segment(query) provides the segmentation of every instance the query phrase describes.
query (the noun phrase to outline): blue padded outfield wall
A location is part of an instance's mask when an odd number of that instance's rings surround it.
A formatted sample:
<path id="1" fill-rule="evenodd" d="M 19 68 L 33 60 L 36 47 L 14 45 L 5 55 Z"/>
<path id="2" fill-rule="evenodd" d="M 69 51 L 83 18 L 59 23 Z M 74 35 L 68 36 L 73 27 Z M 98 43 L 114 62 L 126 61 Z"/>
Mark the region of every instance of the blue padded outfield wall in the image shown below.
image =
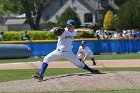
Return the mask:
<path id="1" fill-rule="evenodd" d="M 109 53 L 121 53 L 140 52 L 140 39 L 130 40 L 129 39 L 125 40 L 112 39 L 110 40 L 104 40 L 88 39 L 82 39 L 80 40 L 75 40 L 74 43 L 73 52 L 75 53 L 77 52 L 80 45 L 81 45 L 81 41 L 84 40 L 87 42 L 87 46 L 91 47 L 89 48 L 95 53 L 93 54 Z M 5 43 L 8 44 L 6 43 L 19 44 L 24 44 L 28 46 L 31 50 L 32 54 L 32 56 L 44 56 L 51 52 L 52 51 L 56 49 L 56 45 L 57 41 L 55 40 L 39 40 L 35 41 L 29 41 L 31 42 L 25 41 L 18 41 L 14 42 L 14 41 L 12 42 L 4 41 L 1 43 Z"/>

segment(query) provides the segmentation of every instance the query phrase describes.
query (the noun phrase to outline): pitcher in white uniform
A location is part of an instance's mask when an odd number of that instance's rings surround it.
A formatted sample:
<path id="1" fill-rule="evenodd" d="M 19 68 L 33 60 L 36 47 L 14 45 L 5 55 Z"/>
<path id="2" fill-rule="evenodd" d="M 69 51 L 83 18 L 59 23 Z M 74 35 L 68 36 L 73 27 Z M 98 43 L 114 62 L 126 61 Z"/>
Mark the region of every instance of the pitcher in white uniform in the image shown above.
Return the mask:
<path id="1" fill-rule="evenodd" d="M 93 53 L 90 49 L 86 44 L 86 41 L 81 41 L 81 45 L 78 50 L 77 55 L 80 61 L 85 62 L 85 60 L 89 57 L 92 61 L 94 66 L 95 64 L 96 66 L 96 63 L 93 56 Z M 82 59 L 83 59 L 83 60 L 82 61 Z"/>
<path id="2" fill-rule="evenodd" d="M 68 20 L 67 22 L 67 26 L 64 32 L 58 37 L 58 41 L 56 50 L 53 51 L 46 56 L 43 61 L 42 66 L 39 73 L 38 73 L 34 76 L 33 77 L 34 79 L 43 80 L 43 75 L 45 71 L 48 66 L 49 62 L 63 58 L 71 62 L 78 67 L 81 68 L 85 69 L 93 73 L 99 73 L 99 71 L 91 68 L 89 67 L 84 63 L 80 61 L 76 55 L 72 52 L 73 44 L 74 39 L 77 34 L 77 32 L 78 31 L 74 30 L 75 21 L 73 20 Z"/>

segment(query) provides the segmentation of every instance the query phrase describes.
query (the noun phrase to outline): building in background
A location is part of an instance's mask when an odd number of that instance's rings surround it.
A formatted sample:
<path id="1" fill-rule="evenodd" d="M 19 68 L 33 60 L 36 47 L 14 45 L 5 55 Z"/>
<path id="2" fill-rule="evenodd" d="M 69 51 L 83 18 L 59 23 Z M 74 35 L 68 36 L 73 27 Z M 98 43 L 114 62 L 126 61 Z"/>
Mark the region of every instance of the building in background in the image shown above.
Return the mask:
<path id="1" fill-rule="evenodd" d="M 8 19 L 5 23 L 5 24 L 8 28 L 8 30 L 13 31 L 27 30 L 31 29 L 30 28 L 30 25 L 28 24 L 26 19 L 24 18 L 17 18 L 13 19 Z"/>
<path id="2" fill-rule="evenodd" d="M 69 6 L 74 9 L 77 13 L 80 19 L 82 24 L 90 24 L 94 25 L 96 24 L 101 25 L 103 23 L 104 17 L 105 14 L 107 10 L 111 10 L 111 11 L 115 12 L 120 9 L 119 8 L 114 2 L 114 0 L 50 0 L 49 4 L 47 5 L 42 14 L 42 21 L 50 21 L 54 22 L 58 21 L 60 16 L 65 10 L 68 6 Z"/>
<path id="3" fill-rule="evenodd" d="M 73 8 L 78 15 L 80 19 L 82 25 L 83 24 L 98 25 L 102 25 L 104 18 L 104 16 L 107 10 L 110 10 L 114 12 L 115 13 L 119 8 L 114 2 L 114 0 L 46 0 L 47 4 L 46 6 L 43 10 L 42 15 L 41 22 L 51 21 L 52 22 L 57 22 L 59 19 L 60 15 L 64 12 L 66 8 L 70 6 L 72 8 Z M 0 20 L 0 27 L 1 31 L 16 30 L 26 30 L 30 29 L 30 25 L 27 22 L 25 16 L 25 14 L 21 15 L 16 15 L 16 14 L 11 17 L 1 17 Z"/>

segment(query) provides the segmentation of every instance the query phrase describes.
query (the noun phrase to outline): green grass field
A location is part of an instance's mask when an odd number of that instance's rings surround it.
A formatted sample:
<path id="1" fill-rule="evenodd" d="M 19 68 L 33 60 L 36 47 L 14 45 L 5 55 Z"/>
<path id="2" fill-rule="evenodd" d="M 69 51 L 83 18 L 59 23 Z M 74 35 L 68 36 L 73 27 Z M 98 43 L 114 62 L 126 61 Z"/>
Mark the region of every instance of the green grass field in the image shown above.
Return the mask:
<path id="1" fill-rule="evenodd" d="M 32 69 L 28 70 L 0 70 L 0 83 L 5 82 L 17 80 L 30 79 L 31 79 L 31 75 L 32 75 L 40 70 L 38 69 Z M 48 69 L 47 70 L 45 74 L 45 76 L 51 76 L 64 75 L 65 77 L 65 74 L 82 73 L 85 72 L 88 72 L 79 68 L 50 68 Z M 125 89 L 127 90 L 98 90 L 94 91 L 96 90 L 86 91 L 72 91 L 74 92 L 69 91 L 65 92 L 67 91 L 62 92 L 56 91 L 48 92 L 44 92 L 44 93 L 140 93 L 140 89 L 127 89 L 129 90 Z M 101 72 L 109 71 L 113 72 L 118 71 L 136 71 L 140 72 L 140 68 L 138 67 L 131 67 L 127 68 L 99 68 L 99 70 L 103 71 Z M 43 93 L 43 92 L 32 92 L 33 93 Z"/>
<path id="2" fill-rule="evenodd" d="M 94 55 L 96 61 L 97 60 L 114 60 L 127 59 L 140 59 L 140 53 L 133 53 L 129 54 L 114 54 L 110 55 L 112 54 L 100 55 Z M 44 59 L 42 58 L 26 58 L 22 59 L 4 59 L 2 60 L 1 58 L 0 63 L 10 63 L 23 62 L 32 62 L 41 61 Z M 61 59 L 61 61 L 64 61 L 64 59 Z"/>
<path id="3" fill-rule="evenodd" d="M 39 69 L 28 69 L 26 70 L 0 70 L 0 83 L 5 82 L 17 80 L 30 79 L 31 79 L 31 75 L 32 75 L 39 71 Z M 63 75 L 68 74 L 79 73 L 88 72 L 79 68 L 50 68 L 45 72 L 45 76 L 52 76 Z M 89 91 L 67 91 L 69 92 L 65 91 L 61 92 L 62 91 L 58 92 L 60 91 L 44 92 L 46 93 L 140 93 L 140 89 L 128 89 L 124 90 L 101 90 L 91 91 L 93 90 Z M 118 54 L 108 55 L 110 54 L 104 55 L 94 55 L 95 59 L 98 60 L 111 60 L 128 59 L 140 59 L 139 53 L 135 53 L 131 54 Z M 32 62 L 41 61 L 44 59 L 42 58 L 27 58 L 25 59 L 10 59 L 0 60 L 0 64 L 3 63 L 8 63 L 25 62 Z M 138 67 L 130 67 L 126 68 L 127 67 L 123 68 L 97 68 L 103 72 L 109 71 L 113 72 L 118 71 L 136 71 L 140 72 L 140 68 Z M 44 93 L 42 92 L 36 92 L 37 93 Z M 62 62 L 65 59 L 61 59 Z M 34 92 L 32 92 L 32 93 L 36 93 Z M 26 93 L 28 93 L 27 91 Z M 29 93 L 31 93 L 30 91 Z"/>
<path id="4" fill-rule="evenodd" d="M 29 79 L 31 78 L 31 74 L 32 75 L 39 71 L 39 69 L 31 69 L 29 70 L 0 70 L 0 82 L 4 82 L 18 80 Z M 78 73 L 88 72 L 84 70 L 79 68 L 50 68 L 48 69 L 47 70 L 45 74 L 45 76 L 54 76 L 67 74 Z M 138 67 L 130 67 L 128 68 L 99 68 L 99 70 L 103 72 L 108 71 L 114 72 L 117 71 L 139 71 L 140 73 L 140 68 Z"/>

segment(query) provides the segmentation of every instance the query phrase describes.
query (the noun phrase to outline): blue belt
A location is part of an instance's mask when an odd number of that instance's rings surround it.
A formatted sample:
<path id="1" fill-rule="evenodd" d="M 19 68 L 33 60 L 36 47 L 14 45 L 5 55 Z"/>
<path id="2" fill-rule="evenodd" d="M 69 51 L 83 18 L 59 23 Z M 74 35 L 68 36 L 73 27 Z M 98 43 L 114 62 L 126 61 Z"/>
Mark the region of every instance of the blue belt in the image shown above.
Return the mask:
<path id="1" fill-rule="evenodd" d="M 59 48 L 58 51 L 64 52 L 68 52 L 66 51 L 61 51 Z"/>

